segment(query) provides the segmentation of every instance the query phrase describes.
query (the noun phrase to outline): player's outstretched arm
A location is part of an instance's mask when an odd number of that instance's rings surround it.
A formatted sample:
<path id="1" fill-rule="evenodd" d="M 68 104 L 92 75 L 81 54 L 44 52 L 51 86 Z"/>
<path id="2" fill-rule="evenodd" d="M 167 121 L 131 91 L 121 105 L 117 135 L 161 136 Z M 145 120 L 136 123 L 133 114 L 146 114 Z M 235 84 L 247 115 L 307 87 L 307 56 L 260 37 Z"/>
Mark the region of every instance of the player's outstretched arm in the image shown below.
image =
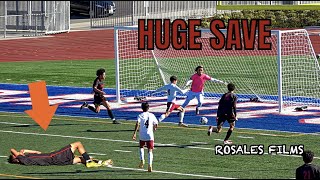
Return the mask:
<path id="1" fill-rule="evenodd" d="M 191 80 L 191 79 L 187 81 L 184 87 L 184 89 L 187 87 L 191 84 L 192 84 L 193 80 Z"/>
<path id="2" fill-rule="evenodd" d="M 209 80 L 216 83 L 220 83 L 223 84 L 228 85 L 228 83 L 221 80 L 215 79 L 216 78 L 212 78 Z"/>
<path id="3" fill-rule="evenodd" d="M 157 93 L 163 91 L 167 90 L 166 89 L 166 88 L 167 87 L 163 86 L 157 89 L 153 92 L 151 93 L 151 97 L 152 96 Z"/>
<path id="4" fill-rule="evenodd" d="M 34 150 L 22 149 L 23 151 L 23 153 L 30 153 L 37 154 L 41 154 L 41 152 L 39 151 Z"/>

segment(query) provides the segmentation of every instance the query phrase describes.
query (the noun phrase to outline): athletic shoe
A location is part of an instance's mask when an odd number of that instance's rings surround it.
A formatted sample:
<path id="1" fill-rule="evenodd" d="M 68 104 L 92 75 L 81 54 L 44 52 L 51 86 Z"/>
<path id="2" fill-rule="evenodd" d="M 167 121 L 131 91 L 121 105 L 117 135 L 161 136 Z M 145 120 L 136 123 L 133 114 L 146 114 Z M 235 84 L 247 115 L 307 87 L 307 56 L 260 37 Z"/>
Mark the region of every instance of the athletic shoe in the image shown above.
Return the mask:
<path id="1" fill-rule="evenodd" d="M 86 165 L 87 168 L 100 167 L 103 165 L 98 163 L 97 163 L 93 161 L 89 161 L 91 162 L 87 162 Z"/>
<path id="2" fill-rule="evenodd" d="M 183 127 L 188 127 L 188 125 L 183 123 L 179 122 L 178 126 Z"/>
<path id="3" fill-rule="evenodd" d="M 152 172 L 152 165 L 148 165 L 148 172 Z"/>
<path id="4" fill-rule="evenodd" d="M 107 159 L 109 160 L 102 161 L 102 165 L 105 166 L 111 167 L 113 165 L 113 161 L 111 159 Z"/>
<path id="5" fill-rule="evenodd" d="M 225 139 L 224 144 L 231 144 L 234 143 L 230 140 L 226 140 Z"/>
<path id="6" fill-rule="evenodd" d="M 141 160 L 139 166 L 137 167 L 142 168 L 144 167 L 144 162 L 145 164 L 144 160 Z"/>
<path id="7" fill-rule="evenodd" d="M 207 134 L 208 134 L 209 137 L 211 135 L 213 130 L 213 126 L 209 126 Z"/>
<path id="8" fill-rule="evenodd" d="M 88 107 L 88 103 L 86 102 L 85 102 L 81 105 L 80 109 L 81 111 L 84 107 Z"/>
<path id="9" fill-rule="evenodd" d="M 116 120 L 113 120 L 113 124 L 122 124 Z"/>

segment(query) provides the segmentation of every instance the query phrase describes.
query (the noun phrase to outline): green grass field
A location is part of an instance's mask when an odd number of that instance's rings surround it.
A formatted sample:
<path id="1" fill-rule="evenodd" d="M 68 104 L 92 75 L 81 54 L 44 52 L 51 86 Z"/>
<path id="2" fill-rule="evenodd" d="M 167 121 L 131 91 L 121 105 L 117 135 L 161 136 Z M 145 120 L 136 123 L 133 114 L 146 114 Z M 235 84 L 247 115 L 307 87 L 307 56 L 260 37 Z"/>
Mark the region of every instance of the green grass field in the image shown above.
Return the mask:
<path id="1" fill-rule="evenodd" d="M 67 60 L 69 61 L 46 61 L 24 62 L 1 62 L 0 65 L 1 69 L 0 74 L 0 83 L 9 83 L 26 84 L 40 80 L 45 80 L 47 85 L 66 86 L 91 87 L 93 81 L 96 76 L 96 70 L 100 68 L 105 68 L 107 76 L 105 83 L 108 88 L 115 88 L 115 68 L 114 61 L 110 60 L 89 60 L 73 61 Z"/>
<path id="2" fill-rule="evenodd" d="M 223 128 L 223 133 L 207 136 L 207 127 L 195 126 L 188 128 L 181 128 L 171 124 L 162 123 L 155 133 L 154 172 L 148 173 L 137 168 L 139 161 L 138 146 L 137 142 L 131 140 L 134 127 L 134 121 L 127 121 L 120 125 L 114 125 L 102 119 L 75 118 L 55 116 L 46 132 L 42 129 L 25 114 L 18 114 L 0 113 L 0 122 L 20 123 L 30 125 L 8 124 L 1 124 L 0 133 L 1 138 L 0 159 L 0 178 L 32 178 L 77 179 L 81 178 L 118 179 L 126 178 L 135 179 L 145 179 L 172 178 L 176 179 L 197 178 L 212 178 L 216 177 L 250 179 L 286 179 L 294 177 L 295 168 L 302 164 L 302 157 L 274 155 L 231 155 L 225 156 L 215 155 L 214 146 L 223 142 L 214 139 L 223 139 L 227 129 Z M 89 169 L 82 165 L 41 167 L 37 166 L 24 166 L 5 163 L 9 150 L 13 147 L 17 149 L 26 148 L 49 152 L 60 148 L 75 141 L 81 141 L 89 153 L 97 159 L 114 159 L 114 168 L 101 167 Z M 237 145 L 242 144 L 252 145 L 263 144 L 267 154 L 267 146 L 271 144 L 280 144 L 293 145 L 304 144 L 305 149 L 313 149 L 316 154 L 320 154 L 318 136 L 292 133 L 271 132 L 252 130 L 236 129 L 232 136 Z M 314 163 L 319 164 L 319 158 L 314 160 Z"/>
<path id="3" fill-rule="evenodd" d="M 46 132 L 36 124 L 26 114 L 0 113 L 0 178 L 33 178 L 76 179 L 82 178 L 113 179 L 143 179 L 172 178 L 176 179 L 197 178 L 218 178 L 279 179 L 294 178 L 295 169 L 302 164 L 302 158 L 298 156 L 268 155 L 233 155 L 225 156 L 215 155 L 215 145 L 221 144 L 227 130 L 225 127 L 221 134 L 214 134 L 210 137 L 206 136 L 207 127 L 195 126 L 188 128 L 178 128 L 176 124 L 162 123 L 155 133 L 156 139 L 156 148 L 154 152 L 154 173 L 149 173 L 137 169 L 139 161 L 138 146 L 137 142 L 131 140 L 134 127 L 134 121 L 127 121 L 120 125 L 112 125 L 109 120 L 90 118 L 75 118 L 55 116 Z M 91 87 L 97 69 L 101 67 L 107 69 L 106 88 L 115 88 L 115 69 L 113 60 L 91 60 L 89 61 L 56 61 L 34 62 L 20 62 L 0 63 L 0 83 L 8 83 L 27 84 L 39 80 L 45 80 L 47 85 Z M 92 156 L 99 159 L 114 159 L 114 168 L 101 167 L 94 169 L 88 169 L 82 165 L 42 167 L 36 166 L 32 167 L 10 164 L 6 163 L 6 158 L 9 154 L 10 148 L 28 148 L 47 152 L 55 150 L 75 141 L 81 141 Z M 319 155 L 320 153 L 318 136 L 314 135 L 243 129 L 236 129 L 232 135 L 232 140 L 238 145 L 243 144 L 252 145 L 263 144 L 267 153 L 267 146 L 273 144 L 280 144 L 293 145 L 304 144 L 305 149 L 312 149 L 318 157 L 313 162 L 320 165 Z M 231 79 L 234 74 L 222 74 L 217 74 Z M 266 83 L 261 81 L 266 78 L 251 78 L 259 83 Z M 18 125 L 23 123 L 32 125 Z"/>

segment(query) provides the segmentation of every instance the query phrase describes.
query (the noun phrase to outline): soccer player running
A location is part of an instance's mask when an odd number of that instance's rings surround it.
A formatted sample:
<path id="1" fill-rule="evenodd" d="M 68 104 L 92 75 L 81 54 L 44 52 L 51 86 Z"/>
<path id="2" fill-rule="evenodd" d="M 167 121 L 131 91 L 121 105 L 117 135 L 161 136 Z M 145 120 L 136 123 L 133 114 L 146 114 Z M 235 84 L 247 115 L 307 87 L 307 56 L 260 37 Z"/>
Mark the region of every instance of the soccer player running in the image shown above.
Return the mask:
<path id="1" fill-rule="evenodd" d="M 302 154 L 303 159 L 304 163 L 304 164 L 297 168 L 296 171 L 296 179 L 306 180 L 307 179 L 320 179 L 320 167 L 316 165 L 312 164 L 313 158 L 314 158 L 314 154 L 313 152 L 309 150 L 305 150 Z"/>
<path id="2" fill-rule="evenodd" d="M 148 149 L 148 172 L 152 172 L 153 153 L 154 145 L 154 133 L 153 131 L 157 129 L 158 124 L 158 120 L 157 119 L 153 113 L 148 112 L 149 108 L 149 106 L 148 102 L 143 102 L 141 106 L 141 107 L 143 111 L 142 113 L 138 115 L 137 120 L 132 138 L 134 140 L 136 140 L 136 134 L 139 127 L 139 139 L 140 139 L 139 143 L 140 161 L 139 168 L 143 168 L 145 163 L 144 156 L 144 146 L 146 145 Z"/>
<path id="3" fill-rule="evenodd" d="M 190 101 L 196 97 L 196 98 L 198 102 L 196 109 L 196 114 L 198 115 L 200 112 L 200 110 L 199 110 L 203 103 L 203 92 L 204 86 L 206 81 L 210 81 L 227 85 L 228 83 L 222 81 L 211 77 L 208 75 L 204 73 L 204 69 L 203 66 L 199 66 L 195 68 L 196 73 L 195 74 L 191 76 L 189 82 L 188 80 L 185 86 L 189 86 L 191 83 L 191 88 L 187 95 L 187 97 L 185 101 L 182 106 L 182 108 L 184 108 L 188 105 Z"/>
<path id="4" fill-rule="evenodd" d="M 109 117 L 113 120 L 113 124 L 120 124 L 120 122 L 116 121 L 116 120 L 112 111 L 109 103 L 104 95 L 107 94 L 103 91 L 104 85 L 104 81 L 106 76 L 105 73 L 105 69 L 101 68 L 96 71 L 96 76 L 97 76 L 93 83 L 94 101 L 93 103 L 95 107 L 88 105 L 87 101 L 86 103 L 85 101 L 80 108 L 81 111 L 84 107 L 86 107 L 95 113 L 99 113 L 100 111 L 100 107 L 101 105 L 106 106 Z"/>
<path id="5" fill-rule="evenodd" d="M 208 136 L 210 136 L 212 132 L 220 133 L 222 129 L 222 127 L 225 121 L 228 121 L 230 127 L 226 135 L 224 140 L 224 144 L 232 144 L 232 141 L 230 140 L 229 139 L 234 129 L 235 125 L 235 121 L 237 121 L 238 120 L 237 115 L 237 111 L 236 107 L 237 101 L 237 96 L 235 93 L 234 95 L 235 85 L 232 83 L 227 84 L 228 92 L 223 95 L 222 96 L 219 102 L 216 121 L 217 123 L 217 128 L 212 127 L 214 126 L 209 126 L 208 131 Z"/>
<path id="6" fill-rule="evenodd" d="M 59 150 L 49 153 L 43 153 L 39 151 L 34 150 L 22 149 L 18 151 L 12 148 L 11 150 L 11 154 L 9 157 L 8 162 L 13 164 L 32 165 L 44 166 L 55 165 L 71 165 L 81 163 L 85 165 L 89 168 L 95 167 L 106 166 L 112 165 L 113 163 L 111 159 L 104 161 L 94 159 L 90 158 L 81 142 L 74 142 L 64 147 Z M 81 156 L 76 156 L 75 153 L 76 149 Z"/>
<path id="7" fill-rule="evenodd" d="M 177 92 L 181 93 L 182 94 L 186 94 L 184 93 L 188 91 L 186 90 L 182 90 L 176 85 L 178 80 L 176 76 L 171 76 L 170 78 L 170 82 L 172 83 L 163 86 L 153 92 L 152 94 L 162 91 L 167 91 L 167 108 L 165 114 L 162 114 L 158 120 L 159 120 L 159 122 L 163 121 L 164 119 L 168 117 L 173 110 L 177 110 L 181 113 L 179 113 L 180 118 L 179 122 L 179 126 L 184 127 L 188 127 L 188 125 L 183 123 L 184 116 L 185 110 L 180 105 L 176 104 L 176 100 Z"/>

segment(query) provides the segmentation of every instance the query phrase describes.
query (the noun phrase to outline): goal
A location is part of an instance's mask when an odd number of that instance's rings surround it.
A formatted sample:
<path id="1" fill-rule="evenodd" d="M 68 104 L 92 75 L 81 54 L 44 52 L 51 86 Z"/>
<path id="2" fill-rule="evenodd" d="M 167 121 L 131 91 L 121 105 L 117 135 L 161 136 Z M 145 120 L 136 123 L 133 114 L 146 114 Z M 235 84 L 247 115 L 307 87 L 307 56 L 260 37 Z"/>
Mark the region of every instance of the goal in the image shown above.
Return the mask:
<path id="1" fill-rule="evenodd" d="M 285 108 L 299 105 L 309 105 L 320 106 L 320 68 L 308 34 L 305 29 L 287 30 L 283 31 L 277 30 L 271 30 L 272 37 L 267 38 L 267 42 L 271 42 L 272 50 L 258 50 L 258 42 L 255 42 L 255 46 L 254 50 L 215 50 L 211 48 L 209 38 L 214 36 L 208 29 L 201 30 L 201 37 L 195 40 L 202 43 L 202 50 L 176 50 L 171 47 L 165 50 L 153 49 L 155 50 L 138 50 L 138 27 L 115 27 L 115 50 L 116 72 L 116 89 L 117 101 L 120 103 L 122 98 L 139 96 L 150 96 L 152 90 L 154 90 L 165 84 L 169 83 L 170 76 L 175 75 L 178 77 L 178 86 L 182 88 L 186 82 L 194 72 L 195 67 L 199 65 L 203 65 L 206 74 L 226 82 L 233 82 L 236 86 L 236 92 L 240 100 L 246 101 L 254 98 L 264 102 L 278 103 L 280 113 Z M 220 98 L 222 94 L 226 92 L 226 86 L 221 84 L 211 82 L 207 82 L 205 86 L 204 93 L 205 98 Z"/>

